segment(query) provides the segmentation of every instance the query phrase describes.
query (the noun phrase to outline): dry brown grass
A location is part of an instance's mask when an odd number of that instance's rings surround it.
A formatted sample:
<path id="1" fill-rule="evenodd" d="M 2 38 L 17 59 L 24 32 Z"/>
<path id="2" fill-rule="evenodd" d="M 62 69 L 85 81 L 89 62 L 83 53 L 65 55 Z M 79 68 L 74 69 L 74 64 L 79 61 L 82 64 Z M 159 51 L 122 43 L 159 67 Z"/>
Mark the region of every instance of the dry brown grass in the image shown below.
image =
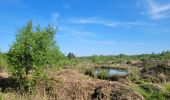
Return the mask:
<path id="1" fill-rule="evenodd" d="M 0 73 L 0 78 L 8 78 L 10 75 L 7 73 L 9 72 L 3 71 L 1 72 Z"/>
<path id="2" fill-rule="evenodd" d="M 38 83 L 36 88 L 33 94 L 24 96 L 13 92 L 9 93 L 12 95 L 5 93 L 2 94 L 3 99 L 10 100 L 95 100 L 109 100 L 113 99 L 117 100 L 121 99 L 130 100 L 143 100 L 143 97 L 139 94 L 135 92 L 128 86 L 119 82 L 114 81 L 110 81 L 95 79 L 80 73 L 76 70 L 66 69 L 57 72 L 55 71 L 48 71 L 48 78 L 50 78 L 46 81 L 42 81 Z"/>
<path id="3" fill-rule="evenodd" d="M 59 99 L 64 100 L 74 100 L 72 99 L 79 100 L 83 100 L 98 99 L 102 99 L 106 100 L 115 99 L 120 100 L 118 99 L 136 100 L 142 100 L 143 98 L 142 96 L 136 93 L 127 86 L 119 82 L 102 80 L 97 79 L 93 78 L 90 77 L 80 73 L 76 70 L 72 70 L 68 69 L 67 70 L 63 70 L 56 74 L 51 73 L 50 77 L 51 75 L 55 80 L 55 77 L 61 78 L 64 84 L 63 88 L 62 86 L 62 91 L 58 91 L 58 94 L 60 94 Z"/>

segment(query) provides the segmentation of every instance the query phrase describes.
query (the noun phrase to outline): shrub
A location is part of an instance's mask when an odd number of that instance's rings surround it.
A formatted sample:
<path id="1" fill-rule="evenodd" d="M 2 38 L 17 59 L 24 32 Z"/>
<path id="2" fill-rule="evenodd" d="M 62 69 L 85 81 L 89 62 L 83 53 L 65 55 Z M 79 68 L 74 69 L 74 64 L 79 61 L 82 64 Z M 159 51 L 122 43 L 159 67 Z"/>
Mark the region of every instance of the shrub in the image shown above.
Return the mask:
<path id="1" fill-rule="evenodd" d="M 138 80 L 139 80 L 140 76 L 140 73 L 138 69 L 139 68 L 133 67 L 132 66 L 128 68 L 129 73 L 128 71 L 129 74 L 128 75 L 129 80 L 133 81 L 134 82 Z"/>
<path id="2" fill-rule="evenodd" d="M 7 58 L 6 54 L 0 52 L 0 71 L 4 70 L 2 69 L 7 69 L 8 64 L 7 63 Z"/>
<path id="3" fill-rule="evenodd" d="M 84 67 L 81 69 L 85 75 L 88 75 L 93 77 L 94 75 L 92 68 L 86 67 Z"/>
<path id="4" fill-rule="evenodd" d="M 16 35 L 16 40 L 12 45 L 8 53 L 8 57 L 9 63 L 11 67 L 11 71 L 13 76 L 17 81 L 21 89 L 28 91 L 32 90 L 32 88 L 29 88 L 35 85 L 37 79 L 41 76 L 43 76 L 42 73 L 44 67 L 45 67 L 57 65 L 60 63 L 58 63 L 63 56 L 63 55 L 60 51 L 58 46 L 57 46 L 55 41 L 54 38 L 56 32 L 54 28 L 53 27 L 49 25 L 49 26 L 43 29 L 41 29 L 38 25 L 35 30 L 33 29 L 31 20 L 24 27 L 19 29 Z"/>
<path id="5" fill-rule="evenodd" d="M 93 76 L 93 71 L 90 69 L 86 69 L 85 72 L 86 75 Z"/>
<path id="6" fill-rule="evenodd" d="M 108 79 L 109 78 L 109 74 L 107 70 L 101 70 L 97 73 L 96 77 L 97 75 L 97 78 L 102 79 Z"/>
<path id="7" fill-rule="evenodd" d="M 139 85 L 135 87 L 135 90 L 144 96 L 146 100 L 154 100 L 152 99 L 157 100 L 166 100 L 167 99 L 166 96 L 167 95 L 165 91 L 159 86 L 154 84 L 145 82 L 141 80 L 137 82 L 138 85 L 139 83 Z"/>

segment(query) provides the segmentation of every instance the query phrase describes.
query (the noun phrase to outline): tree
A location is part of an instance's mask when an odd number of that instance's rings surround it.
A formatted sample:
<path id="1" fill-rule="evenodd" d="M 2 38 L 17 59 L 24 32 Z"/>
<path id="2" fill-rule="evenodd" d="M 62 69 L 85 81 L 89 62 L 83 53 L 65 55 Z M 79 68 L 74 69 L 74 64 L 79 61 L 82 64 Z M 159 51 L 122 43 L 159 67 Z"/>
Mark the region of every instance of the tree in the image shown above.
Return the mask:
<path id="1" fill-rule="evenodd" d="M 7 63 L 7 57 L 5 53 L 2 53 L 0 50 L 0 71 L 4 70 L 2 69 L 7 69 L 8 64 Z"/>
<path id="2" fill-rule="evenodd" d="M 75 58 L 75 55 L 73 53 L 69 52 L 68 54 L 68 58 L 71 59 Z"/>
<path id="3" fill-rule="evenodd" d="M 161 55 L 163 59 L 170 59 L 170 51 L 164 51 L 159 55 Z"/>
<path id="4" fill-rule="evenodd" d="M 40 72 L 44 67 L 51 66 L 58 64 L 60 59 L 63 58 L 63 54 L 60 51 L 58 46 L 57 46 L 55 41 L 54 38 L 56 32 L 54 28 L 53 27 L 49 25 L 49 26 L 43 29 L 40 28 L 40 26 L 37 26 L 36 29 L 33 29 L 32 23 L 30 20 L 25 26 L 19 29 L 16 35 L 16 40 L 12 45 L 8 53 L 8 59 L 11 66 L 11 69 L 13 77 L 16 78 L 20 85 L 27 89 L 30 86 L 34 84 L 35 84 L 35 80 L 39 77 L 40 73 Z"/>

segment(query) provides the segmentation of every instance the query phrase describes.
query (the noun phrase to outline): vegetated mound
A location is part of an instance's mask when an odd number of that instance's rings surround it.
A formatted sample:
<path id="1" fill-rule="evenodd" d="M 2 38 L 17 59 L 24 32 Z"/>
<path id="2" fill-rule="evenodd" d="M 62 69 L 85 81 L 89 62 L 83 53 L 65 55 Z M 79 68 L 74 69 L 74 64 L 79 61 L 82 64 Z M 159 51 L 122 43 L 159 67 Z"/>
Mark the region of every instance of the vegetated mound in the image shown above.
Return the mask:
<path id="1" fill-rule="evenodd" d="M 167 66 L 163 64 L 158 64 L 157 66 L 148 68 L 146 67 L 145 67 L 139 72 L 141 73 L 140 76 L 144 79 L 150 81 L 154 83 L 166 82 L 170 82 L 170 66 Z"/>
<path id="2" fill-rule="evenodd" d="M 62 100 L 92 100 L 96 99 L 103 100 L 123 100 L 121 99 L 130 100 L 144 100 L 143 96 L 142 96 L 131 89 L 130 87 L 123 84 L 119 82 L 113 81 L 109 81 L 96 79 L 80 73 L 76 70 L 65 69 L 57 72 L 55 71 L 48 71 L 48 77 L 49 79 L 45 81 L 40 81 L 37 85 L 35 90 L 32 95 L 27 95 L 23 96 L 15 92 L 11 92 L 12 94 L 12 96 L 5 96 L 6 99 L 16 98 L 19 100 L 25 100 L 30 99 L 37 100 L 41 98 L 41 100 L 49 100 L 53 99 Z M 9 76 L 7 77 L 1 77 L 8 80 Z M 6 84 L 2 84 L 3 87 Z"/>
<path id="3" fill-rule="evenodd" d="M 128 100 L 143 100 L 143 97 L 139 94 L 135 92 L 129 87 L 118 82 L 110 81 L 95 79 L 80 73 L 78 71 L 74 70 L 67 69 L 61 71 L 56 74 L 57 73 L 50 72 L 49 75 L 50 78 L 53 82 L 52 89 L 53 87 L 53 93 L 56 93 L 54 97 L 54 95 L 50 98 L 55 98 L 63 100 L 81 100 L 99 99 L 104 99 L 110 100 L 108 99 L 117 100 L 123 99 Z M 55 83 L 57 82 L 57 80 L 60 80 L 60 85 Z"/>

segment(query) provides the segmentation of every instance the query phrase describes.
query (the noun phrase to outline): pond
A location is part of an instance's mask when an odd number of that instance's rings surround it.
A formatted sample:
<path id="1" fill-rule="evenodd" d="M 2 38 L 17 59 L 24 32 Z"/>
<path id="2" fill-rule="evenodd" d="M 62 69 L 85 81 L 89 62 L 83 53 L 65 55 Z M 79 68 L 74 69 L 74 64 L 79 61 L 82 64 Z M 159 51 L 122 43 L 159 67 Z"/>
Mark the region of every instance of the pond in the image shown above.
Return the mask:
<path id="1" fill-rule="evenodd" d="M 96 75 L 100 73 L 105 72 L 110 76 L 108 77 L 115 75 L 122 76 L 123 75 L 127 75 L 128 73 L 128 71 L 126 70 L 120 69 L 106 68 L 96 68 L 94 72 L 94 75 Z"/>

